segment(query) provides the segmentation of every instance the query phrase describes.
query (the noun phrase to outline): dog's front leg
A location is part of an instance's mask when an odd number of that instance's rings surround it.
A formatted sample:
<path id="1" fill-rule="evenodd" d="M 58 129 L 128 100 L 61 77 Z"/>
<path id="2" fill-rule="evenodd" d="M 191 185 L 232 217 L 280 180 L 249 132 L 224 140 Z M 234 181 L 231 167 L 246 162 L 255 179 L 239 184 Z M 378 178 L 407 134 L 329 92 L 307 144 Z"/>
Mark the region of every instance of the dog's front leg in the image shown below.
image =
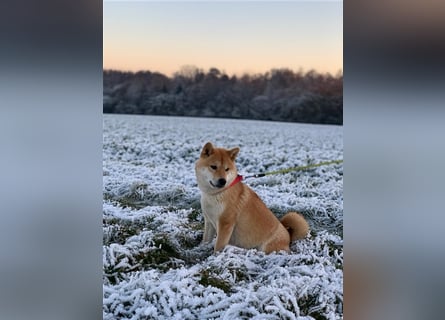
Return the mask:
<path id="1" fill-rule="evenodd" d="M 235 224 L 233 221 L 226 221 L 225 219 L 221 219 L 218 221 L 217 232 L 217 237 L 214 249 L 214 252 L 217 252 L 223 249 L 229 242 L 232 235 Z"/>
<path id="2" fill-rule="evenodd" d="M 211 241 L 214 237 L 216 233 L 216 231 L 214 227 L 208 218 L 204 218 L 204 233 L 202 242 L 205 243 L 207 243 Z"/>

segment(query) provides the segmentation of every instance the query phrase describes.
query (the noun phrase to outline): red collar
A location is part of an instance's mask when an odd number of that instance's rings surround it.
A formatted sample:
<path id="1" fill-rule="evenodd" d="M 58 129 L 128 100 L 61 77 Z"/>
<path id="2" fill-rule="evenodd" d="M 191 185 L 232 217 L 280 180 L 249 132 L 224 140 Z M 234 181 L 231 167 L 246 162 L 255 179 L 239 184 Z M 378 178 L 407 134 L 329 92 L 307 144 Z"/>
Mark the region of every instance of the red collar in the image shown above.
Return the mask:
<path id="1" fill-rule="evenodd" d="M 239 182 L 243 180 L 243 176 L 239 175 L 237 175 L 237 176 L 233 181 L 228 187 L 229 188 L 233 186 Z"/>

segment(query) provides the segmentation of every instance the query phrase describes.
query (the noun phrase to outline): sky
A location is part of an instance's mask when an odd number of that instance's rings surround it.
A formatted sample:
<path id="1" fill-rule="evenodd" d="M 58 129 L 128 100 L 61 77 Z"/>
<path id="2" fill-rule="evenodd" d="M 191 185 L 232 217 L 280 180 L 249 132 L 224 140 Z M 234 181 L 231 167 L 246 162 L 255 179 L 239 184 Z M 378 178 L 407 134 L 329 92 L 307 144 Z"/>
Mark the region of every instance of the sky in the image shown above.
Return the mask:
<path id="1" fill-rule="evenodd" d="M 130 71 L 149 70 L 171 75 L 185 65 L 192 65 L 207 70 L 213 66 L 228 74 L 263 73 L 273 68 L 289 68 L 293 70 L 313 70 L 334 74 L 343 69 L 343 3 L 339 1 L 317 1 L 257 2 L 247 1 L 193 2 L 115 1 L 105 0 L 103 7 L 103 68 Z"/>

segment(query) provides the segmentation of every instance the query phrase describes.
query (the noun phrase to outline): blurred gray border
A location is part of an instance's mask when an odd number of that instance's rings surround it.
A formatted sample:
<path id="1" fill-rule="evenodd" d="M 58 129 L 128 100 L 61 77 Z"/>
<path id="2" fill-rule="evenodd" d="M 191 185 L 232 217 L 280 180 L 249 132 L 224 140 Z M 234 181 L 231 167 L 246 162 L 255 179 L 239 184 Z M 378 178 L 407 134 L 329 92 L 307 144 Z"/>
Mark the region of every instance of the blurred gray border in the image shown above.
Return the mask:
<path id="1" fill-rule="evenodd" d="M 100 318 L 102 305 L 101 241 L 102 172 L 101 163 L 102 122 L 102 1 L 2 1 L 0 9 L 0 31 L 2 38 L 0 85 L 1 197 L 0 252 L 2 263 L 0 267 L 0 318 L 66 319 Z M 442 272 L 445 262 L 443 219 L 445 131 L 444 120 L 444 46 L 443 21 L 438 16 L 444 5 L 436 0 L 424 1 L 360 1 L 344 3 L 344 140 L 345 272 L 345 315 L 351 319 L 402 318 L 437 318 L 441 315 L 439 299 L 445 290 Z"/>

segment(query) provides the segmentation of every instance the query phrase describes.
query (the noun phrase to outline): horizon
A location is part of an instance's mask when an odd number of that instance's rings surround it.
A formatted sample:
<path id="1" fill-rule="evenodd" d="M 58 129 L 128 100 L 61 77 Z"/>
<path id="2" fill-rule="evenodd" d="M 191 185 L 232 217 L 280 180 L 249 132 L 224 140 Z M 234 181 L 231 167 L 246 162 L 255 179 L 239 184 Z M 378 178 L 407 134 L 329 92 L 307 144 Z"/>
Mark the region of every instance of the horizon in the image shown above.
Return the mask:
<path id="1" fill-rule="evenodd" d="M 193 65 L 186 65 L 182 66 L 171 74 L 167 74 L 162 72 L 158 70 L 142 69 L 136 70 L 128 70 L 112 68 L 103 68 L 103 72 L 112 72 L 133 73 L 135 74 L 141 72 L 159 73 L 164 75 L 170 78 L 174 77 L 176 73 L 180 72 L 182 69 L 182 67 L 193 67 L 207 74 L 212 68 L 218 69 L 221 73 L 226 75 L 229 77 L 237 76 L 235 77 L 241 77 L 245 75 L 252 76 L 260 75 L 264 75 L 271 72 L 275 70 L 289 70 L 295 73 L 300 73 L 300 72 L 304 75 L 312 71 L 320 75 L 330 75 L 336 78 L 339 74 L 343 75 L 343 69 L 336 70 L 338 71 L 334 73 L 328 72 L 322 72 L 313 68 L 309 69 L 304 69 L 300 68 L 296 70 L 286 67 L 276 68 L 265 70 L 261 72 L 251 73 L 246 72 L 238 74 L 225 72 L 222 68 L 218 68 L 217 66 L 213 66 L 209 68 L 203 68 Z"/>
<path id="2" fill-rule="evenodd" d="M 111 70 L 136 73 L 142 71 L 158 72 L 171 77 L 184 66 L 192 66 L 205 71 L 215 68 L 231 76 L 263 74 L 274 69 L 288 69 L 296 72 L 313 70 L 318 73 L 336 75 L 343 70 L 342 1 L 306 1 L 270 3 L 260 2 L 163 2 L 152 2 L 104 1 L 104 20 L 103 71 Z"/>

